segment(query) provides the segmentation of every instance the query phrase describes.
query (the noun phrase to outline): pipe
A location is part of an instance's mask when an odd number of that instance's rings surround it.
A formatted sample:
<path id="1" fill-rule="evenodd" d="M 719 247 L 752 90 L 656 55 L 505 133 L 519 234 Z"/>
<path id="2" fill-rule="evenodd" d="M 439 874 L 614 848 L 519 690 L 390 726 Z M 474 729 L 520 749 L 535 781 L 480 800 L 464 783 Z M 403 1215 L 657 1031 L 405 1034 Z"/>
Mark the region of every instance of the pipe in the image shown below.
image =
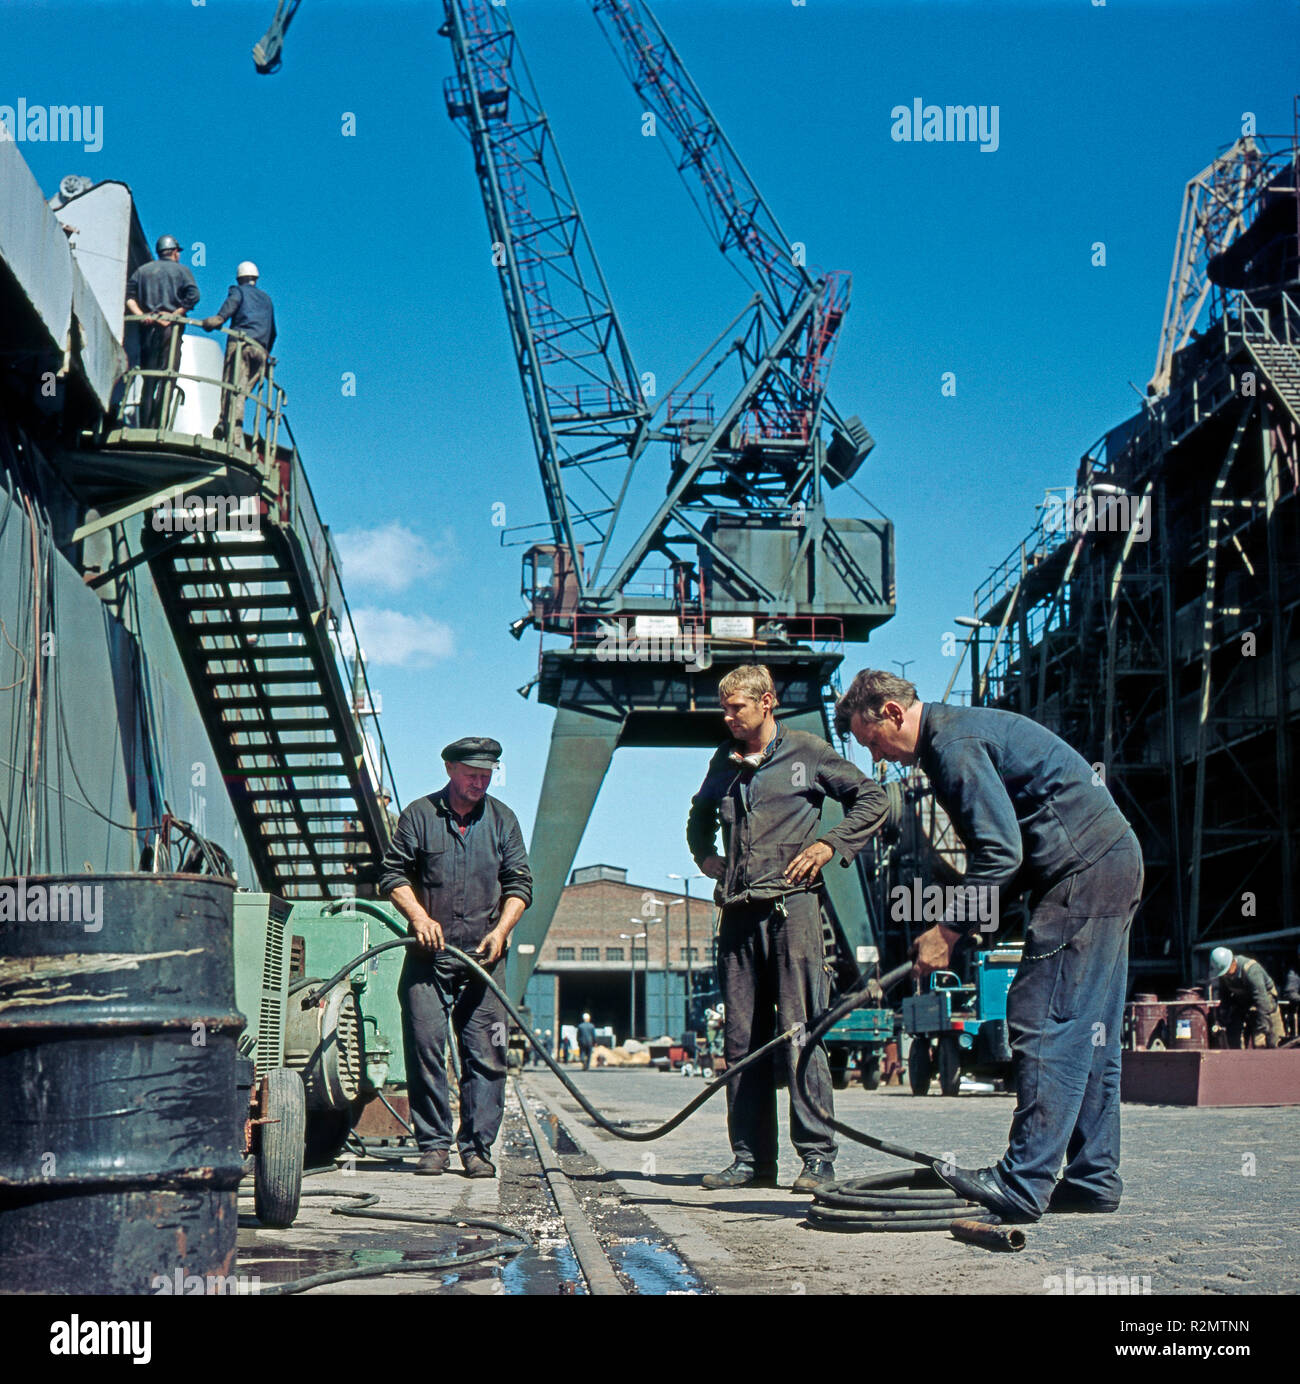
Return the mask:
<path id="1" fill-rule="evenodd" d="M 953 1220 L 949 1227 L 954 1238 L 989 1249 L 1004 1251 L 1019 1251 L 1025 1247 L 1026 1239 L 1023 1231 L 1014 1226 L 992 1225 L 967 1218 Z"/>

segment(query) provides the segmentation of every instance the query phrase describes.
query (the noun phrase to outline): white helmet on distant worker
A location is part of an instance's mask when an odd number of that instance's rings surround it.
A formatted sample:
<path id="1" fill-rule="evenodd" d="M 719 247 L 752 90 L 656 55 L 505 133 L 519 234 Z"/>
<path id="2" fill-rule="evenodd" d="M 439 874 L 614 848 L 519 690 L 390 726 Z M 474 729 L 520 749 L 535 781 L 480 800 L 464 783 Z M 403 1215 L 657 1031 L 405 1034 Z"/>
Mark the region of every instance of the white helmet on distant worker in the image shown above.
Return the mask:
<path id="1" fill-rule="evenodd" d="M 260 277 L 260 273 L 256 264 L 250 261 L 243 261 L 237 266 L 236 275 L 237 280 L 241 280 L 245 278 L 252 278 L 256 279 Z"/>
<path id="2" fill-rule="evenodd" d="M 1221 946 L 1213 949 L 1210 955 L 1210 974 L 1212 978 L 1218 978 L 1225 974 L 1233 964 L 1234 958 L 1233 952 L 1227 947 Z"/>
<path id="3" fill-rule="evenodd" d="M 591 1023 L 591 1017 L 590 1013 L 584 1012 L 582 1016 L 582 1021 L 586 1023 Z"/>

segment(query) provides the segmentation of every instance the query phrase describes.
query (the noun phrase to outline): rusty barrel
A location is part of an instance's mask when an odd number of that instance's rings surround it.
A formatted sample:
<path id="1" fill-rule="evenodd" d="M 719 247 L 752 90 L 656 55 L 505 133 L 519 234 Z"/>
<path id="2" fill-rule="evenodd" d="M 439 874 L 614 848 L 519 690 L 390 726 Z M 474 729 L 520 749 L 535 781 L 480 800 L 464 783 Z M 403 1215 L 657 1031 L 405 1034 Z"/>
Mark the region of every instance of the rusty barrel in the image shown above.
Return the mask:
<path id="1" fill-rule="evenodd" d="M 194 875 L 84 874 L 0 880 L 0 1292 L 151 1294 L 193 1275 L 226 1277 L 234 1272 L 243 1118 L 236 1085 L 237 1040 L 245 1022 L 234 1000 L 233 881 Z"/>
<path id="2" fill-rule="evenodd" d="M 1179 1050 L 1202 1050 L 1207 1048 L 1209 1031 L 1207 1004 L 1200 987 L 1184 987 L 1177 991 L 1175 1000 L 1169 1004 L 1169 1028 L 1171 1036 L 1171 1048 Z"/>
<path id="3" fill-rule="evenodd" d="M 1167 1046 L 1166 1024 L 1168 1005 L 1158 1001 L 1156 994 L 1151 992 L 1141 992 L 1135 994 L 1128 1010 L 1131 1046 L 1138 1051 L 1149 1050 L 1154 1039 L 1158 1039 Z"/>

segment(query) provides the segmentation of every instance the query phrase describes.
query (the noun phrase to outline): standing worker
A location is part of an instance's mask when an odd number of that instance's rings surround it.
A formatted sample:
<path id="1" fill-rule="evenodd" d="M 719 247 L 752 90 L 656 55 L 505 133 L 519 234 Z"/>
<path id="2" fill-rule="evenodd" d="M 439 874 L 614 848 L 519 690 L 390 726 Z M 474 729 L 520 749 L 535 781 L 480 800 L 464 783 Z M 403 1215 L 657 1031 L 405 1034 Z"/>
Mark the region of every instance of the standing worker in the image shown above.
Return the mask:
<path id="1" fill-rule="evenodd" d="M 160 321 L 159 314 L 184 315 L 198 304 L 200 294 L 191 270 L 180 262 L 180 246 L 174 237 L 165 234 L 156 241 L 155 250 L 158 258 L 142 265 L 129 276 L 126 292 L 127 312 L 146 319 L 139 326 L 139 367 L 147 371 L 170 371 L 174 368 L 173 349 L 183 329 L 182 324 Z M 163 404 L 169 393 L 170 381 L 160 376 L 144 376 L 142 382 L 139 410 L 141 428 L 156 428 L 163 425 Z"/>
<path id="2" fill-rule="evenodd" d="M 508 936 L 532 899 L 531 871 L 515 813 L 486 792 L 501 754 L 501 744 L 487 737 L 466 737 L 447 746 L 442 753 L 449 783 L 404 808 L 383 862 L 378 891 L 400 910 L 421 946 L 409 948 L 399 983 L 412 1121 L 421 1155 L 415 1172 L 435 1176 L 448 1168 L 451 1128 L 445 1061 L 449 1019 L 460 1055 L 460 1118 L 456 1141 L 465 1173 L 472 1178 L 496 1176 L 489 1156 L 503 1120 L 508 1023 L 504 1006 L 460 960 L 442 951 L 446 942 L 479 956 L 482 968 L 492 974 L 506 949 Z"/>
<path id="3" fill-rule="evenodd" d="M 714 896 L 721 910 L 718 939 L 719 978 L 725 1002 L 725 1056 L 732 1065 L 788 1027 L 807 1022 L 826 1009 L 829 989 L 821 915 L 820 871 L 838 853 L 846 867 L 887 817 L 885 792 L 817 736 L 780 725 L 773 716 L 777 701 L 771 674 L 765 666 L 741 666 L 724 676 L 718 688 L 724 721 L 733 739 L 716 750 L 689 814 L 686 840 L 699 869 L 719 883 Z M 728 1130 L 735 1160 L 727 1169 L 703 1178 L 706 1189 L 777 1185 L 778 1135 L 775 1061 L 771 1056 L 728 1085 Z M 805 1105 L 794 1077 L 799 1050 L 788 1043 L 781 1054 L 789 1084 L 791 1138 L 804 1163 L 792 1190 L 809 1193 L 834 1177 L 834 1133 Z M 820 1046 L 808 1065 L 809 1095 L 825 1110 L 834 1109 L 829 1064 Z M 826 796 L 843 804 L 847 815 L 838 826 L 822 834 L 820 814 Z M 714 853 L 721 822 L 725 856 Z"/>
<path id="4" fill-rule="evenodd" d="M 1276 1048 L 1285 1037 L 1276 984 L 1259 961 L 1242 954 L 1235 954 L 1225 945 L 1213 949 L 1210 956 L 1210 975 L 1219 987 L 1222 1014 L 1230 1048 L 1241 1048 L 1244 1033 L 1247 1047 Z"/>
<path id="5" fill-rule="evenodd" d="M 837 729 L 848 729 L 879 760 L 921 765 L 968 853 L 962 903 L 915 941 L 915 973 L 920 979 L 949 968 L 953 951 L 991 910 L 966 906 L 970 888 L 990 891 L 990 905 L 1013 884 L 1028 891 L 1031 913 L 1021 962 L 1006 999 L 1017 1099 L 1007 1151 L 995 1167 L 968 1169 L 934 1165 L 946 1183 L 961 1195 L 994 1211 L 1005 1221 L 1037 1220 L 1045 1210 L 1113 1212 L 1120 1202 L 1120 1040 L 1131 923 L 1141 897 L 1143 866 L 1139 842 L 1099 776 L 1069 745 L 1029 718 L 998 709 L 922 704 L 912 683 L 882 671 L 863 670 L 836 705 Z"/>
<path id="6" fill-rule="evenodd" d="M 589 1013 L 583 1012 L 582 1020 L 577 1029 L 577 1041 L 583 1069 L 590 1069 L 591 1056 L 595 1046 L 596 1032 Z"/>
<path id="7" fill-rule="evenodd" d="M 277 334 L 271 297 L 257 286 L 260 273 L 255 263 L 245 260 L 236 267 L 236 283 L 229 287 L 227 297 L 217 313 L 203 319 L 200 325 L 207 331 L 215 330 L 228 320 L 232 330 L 245 334 L 248 339 L 241 342 L 232 336 L 227 340 L 223 379 L 223 398 L 221 419 L 214 429 L 214 437 L 221 440 L 230 435 L 233 425 L 237 423 L 242 434 L 245 403 L 262 379 Z"/>

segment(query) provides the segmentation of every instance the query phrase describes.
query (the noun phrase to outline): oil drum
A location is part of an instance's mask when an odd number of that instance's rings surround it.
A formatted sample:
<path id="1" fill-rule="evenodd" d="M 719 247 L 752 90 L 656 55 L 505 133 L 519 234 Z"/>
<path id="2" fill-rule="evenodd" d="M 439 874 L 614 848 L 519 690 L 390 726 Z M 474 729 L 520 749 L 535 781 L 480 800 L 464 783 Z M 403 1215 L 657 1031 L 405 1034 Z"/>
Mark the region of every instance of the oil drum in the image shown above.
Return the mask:
<path id="1" fill-rule="evenodd" d="M 1202 1050 L 1208 1047 L 1208 1018 L 1206 1002 L 1200 987 L 1186 987 L 1178 989 L 1175 1000 L 1169 1004 L 1169 1028 L 1171 1036 L 1171 1047 L 1178 1050 Z"/>
<path id="2" fill-rule="evenodd" d="M 243 1165 L 243 1118 L 236 1085 L 237 1040 L 246 1023 L 234 1000 L 233 881 L 198 875 L 84 874 L 0 880 L 0 1292 L 149 1294 L 233 1274 L 237 1224 L 236 1196 Z"/>
<path id="3" fill-rule="evenodd" d="M 1132 1003 L 1128 1006 L 1131 1046 L 1137 1051 L 1145 1051 L 1151 1048 L 1153 1041 L 1157 1041 L 1166 1046 L 1168 1042 L 1167 1027 L 1167 1005 L 1158 1001 L 1156 993 L 1141 992 L 1134 995 Z"/>

